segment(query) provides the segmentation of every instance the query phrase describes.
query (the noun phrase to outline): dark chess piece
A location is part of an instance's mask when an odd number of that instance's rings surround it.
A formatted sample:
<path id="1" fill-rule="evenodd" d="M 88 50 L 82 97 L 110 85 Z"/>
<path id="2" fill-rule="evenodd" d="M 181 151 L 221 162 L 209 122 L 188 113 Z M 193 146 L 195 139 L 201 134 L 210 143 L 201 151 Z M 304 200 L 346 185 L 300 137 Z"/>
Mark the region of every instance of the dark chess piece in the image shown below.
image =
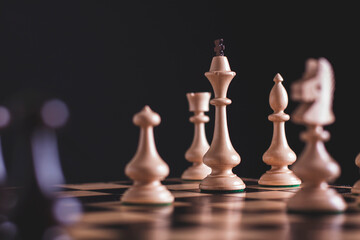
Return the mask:
<path id="1" fill-rule="evenodd" d="M 69 114 L 66 106 L 61 100 L 51 100 L 44 103 L 35 97 L 28 101 L 18 101 L 14 106 L 14 126 L 13 130 L 14 148 L 15 150 L 13 159 L 15 163 L 14 170 L 24 169 L 26 171 L 19 171 L 14 177 L 18 181 L 14 181 L 19 188 L 17 195 L 18 201 L 11 217 L 17 228 L 17 235 L 16 239 L 72 239 L 65 230 L 65 226 L 73 223 L 78 219 L 81 214 L 81 205 L 77 199 L 73 198 L 56 198 L 54 193 L 56 190 L 55 185 L 60 185 L 65 183 L 59 159 L 55 129 L 59 128 L 65 124 Z"/>
<path id="2" fill-rule="evenodd" d="M 1 139 L 3 131 L 8 125 L 10 121 L 10 114 L 7 108 L 3 106 L 0 106 L 0 239 L 7 240 L 14 239 L 17 231 L 15 224 L 10 221 L 8 215 L 12 205 L 13 200 L 14 200 L 12 192 L 7 186 L 7 174 L 6 165 L 4 159 L 2 147 L 2 139 Z"/>
<path id="3" fill-rule="evenodd" d="M 2 151 L 1 140 L 1 131 L 0 134 L 0 187 L 2 187 L 6 184 L 6 180 L 7 176 L 5 164 L 3 157 Z M 7 108 L 0 106 L 0 131 L 8 125 L 10 121 L 10 114 Z"/>

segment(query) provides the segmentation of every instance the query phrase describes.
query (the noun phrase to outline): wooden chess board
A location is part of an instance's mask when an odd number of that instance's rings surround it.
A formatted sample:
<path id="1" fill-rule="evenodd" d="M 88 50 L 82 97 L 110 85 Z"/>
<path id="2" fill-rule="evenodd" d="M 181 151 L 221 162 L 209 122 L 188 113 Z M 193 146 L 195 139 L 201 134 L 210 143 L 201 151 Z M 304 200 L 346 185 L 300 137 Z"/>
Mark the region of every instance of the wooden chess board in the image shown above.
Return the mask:
<path id="1" fill-rule="evenodd" d="M 246 191 L 241 193 L 223 194 L 216 194 L 200 193 L 198 188 L 199 182 L 183 181 L 179 179 L 167 179 L 163 182 L 176 198 L 174 204 L 169 206 L 130 206 L 122 205 L 120 201 L 122 195 L 132 182 L 127 181 L 62 185 L 58 197 L 65 198 L 69 196 L 78 198 L 83 203 L 83 215 L 77 223 L 69 227 L 69 231 L 75 239 L 152 239 L 160 240 L 213 239 L 323 239 L 329 240 L 334 239 L 360 239 L 360 210 L 356 196 L 350 193 L 351 187 L 347 186 L 331 186 L 342 194 L 348 204 L 348 210 L 343 214 L 314 215 L 290 213 L 286 211 L 286 201 L 300 188 L 265 188 L 258 185 L 256 179 L 243 179 L 247 186 Z"/>

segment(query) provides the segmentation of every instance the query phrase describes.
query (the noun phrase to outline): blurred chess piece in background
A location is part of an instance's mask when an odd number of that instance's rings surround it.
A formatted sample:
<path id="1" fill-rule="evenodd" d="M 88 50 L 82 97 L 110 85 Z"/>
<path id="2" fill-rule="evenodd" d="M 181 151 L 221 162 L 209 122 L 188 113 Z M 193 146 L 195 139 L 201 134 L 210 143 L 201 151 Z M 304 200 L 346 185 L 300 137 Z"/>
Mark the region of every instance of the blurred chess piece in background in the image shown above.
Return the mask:
<path id="1" fill-rule="evenodd" d="M 182 174 L 181 178 L 185 180 L 200 180 L 204 179 L 207 175 L 211 173 L 211 169 L 203 163 L 203 158 L 204 154 L 208 151 L 209 145 L 206 138 L 205 127 L 205 123 L 209 122 L 209 117 L 203 113 L 209 111 L 209 101 L 212 93 L 206 92 L 199 92 L 195 93 L 186 93 L 189 105 L 189 111 L 194 112 L 194 116 L 190 116 L 190 122 L 194 123 L 194 135 L 192 143 L 189 149 L 185 152 L 185 159 L 192 163 L 192 166 L 188 167 Z"/>
<path id="2" fill-rule="evenodd" d="M 56 130 L 65 125 L 69 116 L 69 112 L 65 103 L 59 99 L 43 100 L 43 98 L 34 94 L 24 95 L 12 103 L 10 111 L 13 117 L 11 134 L 13 142 L 12 162 L 13 166 L 12 173 L 13 174 L 12 183 L 16 188 L 16 199 L 14 207 L 9 215 L 9 217 L 16 227 L 16 239 L 41 239 L 45 240 L 56 239 L 71 239 L 65 227 L 77 222 L 81 216 L 82 211 L 82 207 L 79 201 L 72 197 L 63 197 L 59 198 L 56 194 L 61 184 L 65 184 L 65 180 L 62 171 L 58 149 Z"/>
<path id="3" fill-rule="evenodd" d="M 353 186 L 351 190 L 352 193 L 355 194 L 360 194 L 360 180 L 358 180 Z M 360 168 L 360 153 L 356 156 L 355 161 L 356 166 Z"/>
<path id="4" fill-rule="evenodd" d="M 6 107 L 2 106 L 0 106 L 0 187 L 4 187 L 6 184 L 7 175 L 5 163 L 3 154 L 1 140 L 2 142 L 1 135 L 1 131 L 9 124 L 10 120 L 10 115 L 9 111 Z"/>
<path id="5" fill-rule="evenodd" d="M 335 81 L 331 64 L 324 58 L 318 59 L 308 59 L 306 63 L 306 70 L 302 78 L 292 84 L 292 100 L 300 102 L 292 115 L 292 119 L 295 123 L 307 126 L 307 131 L 300 134 L 300 138 L 306 142 L 305 148 L 296 162 L 293 167 L 293 172 L 303 181 L 302 188 L 287 202 L 289 211 L 298 212 L 338 213 L 345 211 L 347 206 L 342 196 L 333 189 L 329 188 L 328 183 L 333 181 L 340 176 L 341 170 L 338 164 L 330 155 L 326 149 L 324 142 L 330 140 L 330 133 L 324 130 L 324 126 L 333 123 L 335 119 L 332 109 Z"/>
<path id="6" fill-rule="evenodd" d="M 4 129 L 9 125 L 11 117 L 8 109 L 4 106 L 0 106 L 0 239 L 5 240 L 15 239 L 16 233 L 17 233 L 17 229 L 14 223 L 10 221 L 9 217 L 9 213 L 13 205 L 13 201 L 15 200 L 15 197 L 8 185 L 8 175 L 3 153 L 2 138 L 2 134 Z"/>

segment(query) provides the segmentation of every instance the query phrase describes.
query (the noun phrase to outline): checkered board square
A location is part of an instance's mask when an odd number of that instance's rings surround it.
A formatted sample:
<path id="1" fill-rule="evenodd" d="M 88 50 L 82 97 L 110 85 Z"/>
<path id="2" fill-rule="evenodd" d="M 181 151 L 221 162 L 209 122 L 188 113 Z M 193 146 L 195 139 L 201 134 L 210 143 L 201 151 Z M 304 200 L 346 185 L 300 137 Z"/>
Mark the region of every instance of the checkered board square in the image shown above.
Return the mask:
<path id="1" fill-rule="evenodd" d="M 342 194 L 348 205 L 347 211 L 343 214 L 335 214 L 315 215 L 290 213 L 286 211 L 286 201 L 293 196 L 300 187 L 280 188 L 268 188 L 259 186 L 256 179 L 242 178 L 248 187 L 243 193 L 217 194 L 201 193 L 199 189 L 199 182 L 185 181 L 178 179 L 166 179 L 163 183 L 171 191 L 175 198 L 174 205 L 158 207 L 142 206 L 132 206 L 122 205 L 120 200 L 122 195 L 131 185 L 131 181 L 123 181 L 99 183 L 73 184 L 59 185 L 60 189 L 57 193 L 59 198 L 75 197 L 83 203 L 83 215 L 77 223 L 69 227 L 69 231 L 75 239 L 154 239 L 158 240 L 215 239 L 332 239 L 360 239 L 360 209 L 356 195 L 351 194 L 351 186 L 330 186 Z"/>

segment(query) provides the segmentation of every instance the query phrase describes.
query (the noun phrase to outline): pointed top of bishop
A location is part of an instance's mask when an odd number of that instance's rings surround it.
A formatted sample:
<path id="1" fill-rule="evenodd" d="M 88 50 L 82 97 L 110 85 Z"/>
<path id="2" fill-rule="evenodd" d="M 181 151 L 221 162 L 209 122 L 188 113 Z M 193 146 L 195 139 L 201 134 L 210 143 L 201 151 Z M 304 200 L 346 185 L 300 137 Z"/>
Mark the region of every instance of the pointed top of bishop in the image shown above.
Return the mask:
<path id="1" fill-rule="evenodd" d="M 269 98 L 270 107 L 274 110 L 274 113 L 282 113 L 286 108 L 288 104 L 288 97 L 287 92 L 285 88 L 282 84 L 283 79 L 281 75 L 277 73 L 273 80 L 275 83 L 270 93 Z M 285 118 L 288 120 L 288 117 Z"/>
<path id="2" fill-rule="evenodd" d="M 281 73 L 277 73 L 274 78 L 273 80 L 275 83 L 282 82 L 283 82 L 283 79 L 281 75 L 279 74 Z"/>

